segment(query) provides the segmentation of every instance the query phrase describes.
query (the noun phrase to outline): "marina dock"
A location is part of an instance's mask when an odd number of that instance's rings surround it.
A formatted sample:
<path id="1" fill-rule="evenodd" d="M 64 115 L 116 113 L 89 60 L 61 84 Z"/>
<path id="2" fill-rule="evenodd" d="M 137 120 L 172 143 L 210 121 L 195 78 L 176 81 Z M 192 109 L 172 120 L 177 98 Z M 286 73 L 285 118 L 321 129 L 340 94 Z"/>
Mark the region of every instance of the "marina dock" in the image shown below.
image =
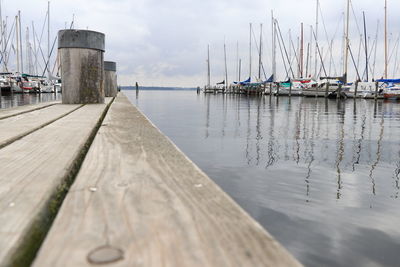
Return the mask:
<path id="1" fill-rule="evenodd" d="M 302 266 L 287 251 L 192 162 L 141 113 L 128 100 L 123 94 L 119 93 L 116 98 L 105 98 L 105 104 L 68 105 L 57 103 L 42 104 L 0 111 L 1 145 L 0 198 L 3 211 L 0 216 L 0 266 L 40 266 L 91 266 L 95 264 L 115 264 L 112 266 Z"/>
<path id="2" fill-rule="evenodd" d="M 0 266 L 36 266 L 40 267 L 109 265 L 120 266 L 302 266 L 297 260 L 189 159 L 139 111 L 132 105 L 124 94 L 117 92 L 116 62 L 104 61 L 104 33 L 81 30 L 61 30 L 59 34 L 63 87 L 62 101 L 0 110 L 0 200 L 2 211 L 0 215 Z"/>

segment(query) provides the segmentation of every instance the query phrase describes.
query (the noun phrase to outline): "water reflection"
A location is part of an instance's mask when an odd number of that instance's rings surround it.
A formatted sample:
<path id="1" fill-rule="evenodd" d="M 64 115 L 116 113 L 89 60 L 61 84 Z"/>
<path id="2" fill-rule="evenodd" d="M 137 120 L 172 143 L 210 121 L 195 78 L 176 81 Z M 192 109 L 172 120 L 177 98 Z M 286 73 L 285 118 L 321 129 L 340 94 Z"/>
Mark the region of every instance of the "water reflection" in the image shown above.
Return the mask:
<path id="1" fill-rule="evenodd" d="M 205 99 L 206 99 L 206 108 L 207 106 L 206 115 L 205 132 L 205 138 L 208 138 L 209 134 L 210 118 L 210 101 L 211 95 L 209 94 L 207 94 Z"/>
<path id="2" fill-rule="evenodd" d="M 340 200 L 341 194 L 341 190 L 343 185 L 342 183 L 342 179 L 340 165 L 343 160 L 344 156 L 344 137 L 345 133 L 344 132 L 345 118 L 344 113 L 345 113 L 342 107 L 342 105 L 338 104 L 343 102 L 338 100 L 337 100 L 337 106 L 338 122 L 337 126 L 338 125 L 340 129 L 337 135 L 338 136 L 337 143 L 337 154 L 335 166 L 337 173 L 337 189 L 336 198 Z"/>
<path id="3" fill-rule="evenodd" d="M 136 105 L 197 164 L 301 261 L 307 266 L 352 266 L 375 265 L 390 266 L 394 262 L 400 262 L 400 255 L 394 252 L 400 245 L 400 213 L 398 207 L 400 184 L 400 146 L 397 139 L 400 134 L 400 103 L 354 99 L 348 101 L 305 98 L 267 97 L 263 98 L 234 95 L 201 95 L 196 97 L 194 92 L 143 92 Z M 388 249 L 373 253 L 369 248 L 371 240 Z M 134 103 L 135 94 L 126 93 Z"/>
<path id="4" fill-rule="evenodd" d="M 9 94 L 11 93 L 6 94 L 3 92 L 0 96 L 0 109 L 4 109 L 9 108 L 26 105 L 35 104 L 42 102 L 46 102 L 50 101 L 59 100 L 61 99 L 61 94 L 53 94 L 49 93 L 43 94 Z"/>

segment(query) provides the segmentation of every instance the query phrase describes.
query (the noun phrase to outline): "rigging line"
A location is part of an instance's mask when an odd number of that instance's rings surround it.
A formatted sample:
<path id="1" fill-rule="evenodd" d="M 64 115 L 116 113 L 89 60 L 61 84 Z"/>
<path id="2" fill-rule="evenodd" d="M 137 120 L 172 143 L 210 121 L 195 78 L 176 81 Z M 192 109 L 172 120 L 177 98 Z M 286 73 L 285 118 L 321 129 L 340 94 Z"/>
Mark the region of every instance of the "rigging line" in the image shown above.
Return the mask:
<path id="1" fill-rule="evenodd" d="M 286 73 L 286 78 L 289 77 L 289 73 L 287 68 L 286 65 L 284 56 L 282 50 L 281 43 L 279 42 L 281 42 L 279 38 L 277 38 L 279 47 L 281 54 L 282 59 Z"/>
<path id="2" fill-rule="evenodd" d="M 377 43 L 379 28 L 379 19 L 377 22 L 377 27 L 376 31 L 375 40 L 376 45 L 375 46 L 373 66 L 372 77 L 375 77 L 375 66 L 376 62 L 377 48 Z"/>
<path id="3" fill-rule="evenodd" d="M 369 60 L 370 60 L 370 56 L 368 54 L 368 69 L 372 70 L 371 65 L 369 64 L 371 64 Z M 364 77 L 366 73 L 366 68 L 364 68 L 363 72 L 362 77 Z M 370 70 L 369 73 L 371 72 Z"/>
<path id="4" fill-rule="evenodd" d="M 359 26 L 357 17 L 355 12 L 354 7 L 351 0 L 349 0 L 350 2 L 350 4 L 352 11 L 355 21 L 355 22 L 357 29 L 359 35 L 363 35 L 362 31 L 360 30 L 360 26 Z M 361 44 L 364 50 L 365 50 L 365 46 L 361 41 Z"/>
<path id="5" fill-rule="evenodd" d="M 361 48 L 363 40 L 361 39 L 363 39 L 363 35 L 360 35 L 358 50 L 357 61 L 357 68 L 359 68 L 361 53 L 362 49 Z"/>
<path id="6" fill-rule="evenodd" d="M 40 62 L 38 62 L 38 57 L 37 53 L 35 53 L 35 49 L 33 49 L 33 51 L 34 53 L 33 53 L 35 61 L 34 62 L 34 66 L 38 65 L 36 64 L 40 65 L 41 68 Z M 37 32 L 33 30 L 33 35 L 37 34 L 35 33 Z M 35 40 L 35 36 L 33 36 L 34 40 L 35 43 L 36 38 Z M 35 72 L 36 72 L 36 75 L 38 75 L 37 69 Z M 34 27 L 34 24 L 33 25 Z"/>
<path id="7" fill-rule="evenodd" d="M 7 42 L 6 38 L 7 36 L 6 27 L 8 26 L 6 22 L 5 23 L 2 27 L 2 31 L 1 36 L 2 34 L 1 42 L 3 45 L 3 46 L 3 50 L 2 53 L 5 53 L 6 53 L 6 52 L 7 48 Z M 6 54 L 5 54 L 5 56 L 3 54 L 2 56 L 1 63 L 2 61 L 4 65 L 4 67 L 7 71 L 8 72 L 6 63 L 7 63 L 6 61 Z M 3 38 L 5 43 L 3 44 L 3 42 Z M 4 60 L 4 62 L 3 60 L 3 56 L 4 57 L 5 57 Z"/>
<path id="8" fill-rule="evenodd" d="M 376 40 L 374 40 L 372 45 L 371 48 L 371 53 L 369 53 L 368 58 L 368 66 L 371 71 L 369 72 L 373 75 L 370 77 L 374 77 L 373 72 L 373 66 L 372 68 L 373 64 L 371 67 L 371 59 L 370 61 L 372 54 L 372 53 L 374 49 L 377 44 Z"/>
<path id="9" fill-rule="evenodd" d="M 323 59 L 325 62 L 329 54 L 329 51 L 323 52 L 325 51 L 322 51 L 323 57 Z M 319 69 L 318 75 L 320 76 L 321 73 L 323 69 L 323 66 L 322 63 Z M 322 46 L 321 50 L 323 50 L 323 48 Z"/>
<path id="10" fill-rule="evenodd" d="M 50 64 L 50 59 L 52 55 L 54 48 L 56 42 L 58 38 L 58 36 L 56 36 L 54 41 L 53 44 L 53 45 L 50 52 L 50 57 L 47 63 L 48 63 L 49 67 L 51 67 Z M 52 69 L 52 72 L 51 72 L 53 75 L 56 66 L 57 58 L 56 56 L 56 59 L 54 63 L 54 65 Z M 58 49 L 57 50 L 58 52 Z"/>
<path id="11" fill-rule="evenodd" d="M 286 48 L 281 32 L 278 21 L 276 21 L 276 23 L 278 30 L 279 36 L 281 39 L 285 54 L 289 64 L 289 68 L 292 75 L 293 78 L 294 76 L 294 74 L 292 68 L 290 64 L 290 62 Z"/>
<path id="12" fill-rule="evenodd" d="M 325 51 L 322 51 L 323 56 L 323 60 L 326 61 L 328 54 L 329 56 L 329 51 L 323 52 Z M 321 66 L 319 68 L 318 76 L 320 76 L 323 69 L 322 63 Z M 321 50 L 323 50 L 323 48 L 322 46 Z"/>
<path id="13" fill-rule="evenodd" d="M 368 59 L 370 60 L 376 45 L 377 45 L 377 41 L 378 40 L 374 39 L 371 46 L 370 51 L 368 55 Z"/>
<path id="14" fill-rule="evenodd" d="M 9 39 L 10 41 L 10 39 L 13 40 L 15 36 L 14 25 L 13 23 L 12 30 L 10 32 Z M 11 50 L 13 47 L 11 44 L 8 52 L 6 56 L 6 63 L 8 63 L 11 53 Z"/>
<path id="15" fill-rule="evenodd" d="M 320 58 L 321 63 L 324 71 L 325 76 L 327 76 L 326 70 L 325 68 L 321 54 L 317 40 L 316 35 L 313 29 L 312 31 L 313 35 L 316 42 L 316 46 L 318 54 Z"/>
<path id="16" fill-rule="evenodd" d="M 389 54 L 390 54 L 388 61 L 388 65 L 390 65 L 390 62 L 397 46 L 399 41 L 400 35 L 399 35 L 396 41 L 395 42 L 395 43 Z M 389 48 L 390 46 L 390 39 L 389 41 Z"/>
<path id="17" fill-rule="evenodd" d="M 376 41 L 375 39 L 372 43 L 370 50 L 370 52 L 368 54 L 368 61 L 370 61 L 372 54 L 374 50 L 374 48 L 377 42 Z M 370 62 L 369 63 L 370 65 Z"/>
<path id="18" fill-rule="evenodd" d="M 3 44 L 3 38 L 5 40 L 3 37 L 5 33 L 4 28 L 1 33 L 2 37 L 1 39 L 0 37 L 0 48 Z M 3 52 L 5 51 L 1 51 L 0 49 L 0 53 Z"/>
<path id="19" fill-rule="evenodd" d="M 35 31 L 36 38 L 38 41 L 38 46 L 35 52 L 36 55 L 40 49 L 40 51 L 43 57 L 43 52 L 41 48 L 41 44 L 44 32 L 44 30 L 45 28 L 48 15 L 48 11 L 46 11 L 46 15 L 44 20 L 41 34 L 40 38 L 40 40 L 37 36 Z M 44 60 L 43 58 L 44 62 L 46 62 L 45 58 Z M 35 61 L 35 64 L 39 62 Z"/>
<path id="20" fill-rule="evenodd" d="M 40 51 L 42 56 L 43 62 L 46 62 L 46 60 L 44 56 L 44 54 L 40 45 L 39 43 L 38 46 L 38 53 Z M 35 36 L 38 42 L 39 42 L 39 39 L 35 31 L 34 38 Z M 34 62 L 37 63 L 39 62 Z"/>
<path id="21" fill-rule="evenodd" d="M 399 41 L 400 37 L 400 33 L 393 47 L 389 57 L 388 64 L 389 66 L 390 64 L 390 63 L 396 48 L 397 48 Z"/>
<path id="22" fill-rule="evenodd" d="M 371 47 L 369 53 L 368 52 L 369 58 L 368 58 L 369 60 L 374 50 L 374 46 L 377 42 L 377 38 L 375 38 Z"/>
<path id="23" fill-rule="evenodd" d="M 268 23 L 265 23 L 266 27 L 263 27 L 263 37 L 262 35 L 263 44 L 265 45 L 266 49 L 263 51 L 272 51 L 271 46 L 269 46 L 269 43 L 267 39 L 266 38 L 268 32 L 265 32 L 268 30 L 266 30 Z M 272 62 L 272 60 L 271 56 L 269 52 L 263 53 L 263 56 L 266 57 L 267 60 L 264 62 Z M 271 71 L 272 73 L 272 70 Z"/>
<path id="24" fill-rule="evenodd" d="M 5 49 L 7 49 L 8 44 L 12 35 L 13 38 L 15 33 L 14 30 L 15 25 L 16 27 L 15 21 L 14 21 L 11 27 L 11 30 L 6 41 L 5 45 Z M 7 65 L 11 51 L 11 47 L 12 47 L 10 44 L 10 49 L 8 54 L 8 58 L 6 53 L 5 57 L 6 56 L 4 60 L 6 69 L 8 73 L 8 69 Z M 2 53 L 2 57 L 1 61 L 3 60 L 3 56 L 4 56 Z"/>
<path id="25" fill-rule="evenodd" d="M 292 66 L 294 60 L 295 60 L 294 56 L 293 58 L 291 58 L 290 62 L 290 66 Z M 294 76 L 293 78 L 295 78 Z"/>
<path id="26" fill-rule="evenodd" d="M 395 57 L 395 61 L 393 67 L 393 76 L 392 76 L 394 79 L 396 71 L 398 63 L 398 56 L 399 44 L 399 40 L 400 36 L 397 40 L 395 47 L 397 47 L 396 50 Z"/>
<path id="27" fill-rule="evenodd" d="M 73 29 L 75 16 L 73 13 L 73 18 L 71 22 L 70 27 L 69 29 Z M 61 66 L 61 64 L 58 64 L 57 70 L 57 74 L 56 75 L 59 73 Z M 54 69 L 56 65 L 56 63 L 58 59 L 56 56 L 56 60 L 54 65 L 53 72 L 54 74 Z"/>
<path id="28" fill-rule="evenodd" d="M 263 72 L 265 79 L 267 79 L 267 77 L 264 67 L 263 63 L 261 61 L 261 68 Z"/>
<path id="29" fill-rule="evenodd" d="M 327 42 L 329 46 L 328 45 L 330 54 L 330 61 L 331 59 L 334 63 L 333 59 L 333 56 L 331 42 L 330 42 L 328 34 L 326 28 L 324 17 L 322 11 L 321 5 L 319 3 L 320 14 L 322 21 L 323 26 L 326 39 Z M 336 36 L 336 33 L 335 34 Z"/>
<path id="30" fill-rule="evenodd" d="M 393 77 L 397 77 L 394 75 L 399 72 L 399 70 L 400 64 L 397 64 L 397 67 L 394 73 Z"/>
<path id="31" fill-rule="evenodd" d="M 254 39 L 256 48 L 257 49 L 257 53 L 260 54 L 260 49 L 258 44 L 257 41 L 255 34 L 252 28 L 252 35 Z M 265 77 L 266 79 L 266 75 L 262 61 L 261 62 L 261 68 L 263 71 Z"/>
<path id="32" fill-rule="evenodd" d="M 300 65 L 296 49 L 295 48 L 293 43 L 293 39 L 291 39 L 291 43 L 294 53 L 294 59 L 296 60 L 298 69 L 299 69 Z M 292 61 L 293 63 L 293 58 Z"/>
<path id="33" fill-rule="evenodd" d="M 356 75 L 357 73 L 358 80 L 361 80 L 358 69 L 355 62 L 352 51 L 350 46 L 350 42 L 348 45 L 348 47 L 352 61 L 354 66 L 356 70 Z"/>
<path id="34" fill-rule="evenodd" d="M 336 39 L 337 34 L 339 31 L 340 26 L 342 21 L 342 19 L 341 17 L 338 21 L 338 23 L 334 34 L 332 38 L 332 43 L 331 45 L 333 49 L 333 45 Z M 333 66 L 334 70 L 335 76 L 337 75 L 337 70 L 335 61 L 332 59 Z M 344 18 L 344 13 L 343 16 Z M 331 56 L 333 56 L 332 54 Z"/>
<path id="35" fill-rule="evenodd" d="M 5 50 L 6 50 L 12 34 L 13 37 L 15 33 L 14 34 L 15 21 L 14 21 L 11 27 L 11 29 L 7 39 L 5 43 Z M 6 54 L 4 59 L 5 65 L 7 71 L 8 73 L 8 69 L 7 65 L 9 57 L 9 56 L 7 58 L 7 54 Z M 1 63 L 3 60 L 4 55 L 2 53 L 2 57 L 0 61 Z M 8 55 L 9 55 L 10 53 L 11 51 L 11 45 L 10 48 Z"/>

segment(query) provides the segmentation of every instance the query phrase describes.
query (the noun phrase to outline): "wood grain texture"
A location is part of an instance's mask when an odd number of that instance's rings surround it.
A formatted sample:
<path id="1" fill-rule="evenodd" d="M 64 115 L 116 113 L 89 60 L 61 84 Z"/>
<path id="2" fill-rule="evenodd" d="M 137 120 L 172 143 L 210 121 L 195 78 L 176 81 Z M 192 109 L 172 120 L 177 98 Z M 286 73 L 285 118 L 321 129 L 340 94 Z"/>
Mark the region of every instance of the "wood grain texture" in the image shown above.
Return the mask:
<path id="1" fill-rule="evenodd" d="M 108 97 L 115 97 L 117 94 L 118 93 L 117 76 L 115 71 L 109 71 L 105 70 L 104 73 L 104 88 L 105 96 Z"/>
<path id="2" fill-rule="evenodd" d="M 58 266 L 89 266 L 96 261 L 112 260 L 111 266 L 175 266 L 302 266 L 286 250 L 197 167 L 132 105 L 125 96 L 119 93 L 97 134 L 83 163 L 78 176 L 65 199 L 54 223 L 33 264 L 34 267 Z"/>
<path id="3" fill-rule="evenodd" d="M 14 116 L 10 117 L 6 119 L 0 120 L 0 148 L 16 140 L 51 123 L 75 110 L 82 105 L 65 105 L 57 104 L 51 106 Z"/>
<path id="4" fill-rule="evenodd" d="M 12 108 L 4 109 L 0 109 L 0 120 L 10 117 L 18 115 L 35 110 L 41 109 L 58 103 L 62 103 L 59 101 L 53 101 L 49 102 L 46 102 L 32 105 L 28 105 L 20 106 Z"/>
<path id="5" fill-rule="evenodd" d="M 0 266 L 19 266 L 24 265 L 19 261 L 24 260 L 21 254 L 29 250 L 29 246 L 35 246 L 34 232 L 41 227 L 38 223 L 43 221 L 49 212 L 56 212 L 52 201 L 65 185 L 65 181 L 83 150 L 86 142 L 98 123 L 106 107 L 105 103 L 95 105 L 86 105 L 61 119 L 16 141 L 0 150 Z"/>
<path id="6" fill-rule="evenodd" d="M 62 101 L 63 104 L 76 104 L 99 103 L 104 103 L 104 98 L 105 98 L 103 85 L 104 73 L 104 55 L 103 51 L 93 49 L 73 48 L 62 48 L 58 50 L 60 57 L 61 71 L 63 96 Z"/>

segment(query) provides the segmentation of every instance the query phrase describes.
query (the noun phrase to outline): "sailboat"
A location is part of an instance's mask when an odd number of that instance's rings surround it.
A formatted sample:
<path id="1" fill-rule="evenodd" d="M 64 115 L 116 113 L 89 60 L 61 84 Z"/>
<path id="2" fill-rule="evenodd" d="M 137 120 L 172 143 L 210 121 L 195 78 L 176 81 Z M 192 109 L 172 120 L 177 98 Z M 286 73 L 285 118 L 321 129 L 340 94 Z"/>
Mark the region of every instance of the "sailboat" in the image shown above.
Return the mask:
<path id="1" fill-rule="evenodd" d="M 329 97 L 336 96 L 336 94 L 339 90 L 339 89 L 345 82 L 346 76 L 344 75 L 340 77 L 320 77 L 320 81 L 317 82 L 312 80 L 309 82 L 309 86 L 303 89 L 303 95 L 307 97 Z"/>
<path id="2" fill-rule="evenodd" d="M 385 68 L 384 72 L 385 76 L 385 79 L 381 79 L 377 81 L 383 83 L 382 88 L 383 97 L 386 99 L 400 99 L 400 79 L 387 79 L 388 66 L 387 51 L 388 50 L 387 45 L 387 0 L 385 0 Z"/>
<path id="3" fill-rule="evenodd" d="M 400 79 L 380 79 L 376 81 L 382 83 L 383 83 L 381 87 L 380 92 L 383 96 L 383 98 L 388 99 L 396 100 L 400 99 Z"/>

